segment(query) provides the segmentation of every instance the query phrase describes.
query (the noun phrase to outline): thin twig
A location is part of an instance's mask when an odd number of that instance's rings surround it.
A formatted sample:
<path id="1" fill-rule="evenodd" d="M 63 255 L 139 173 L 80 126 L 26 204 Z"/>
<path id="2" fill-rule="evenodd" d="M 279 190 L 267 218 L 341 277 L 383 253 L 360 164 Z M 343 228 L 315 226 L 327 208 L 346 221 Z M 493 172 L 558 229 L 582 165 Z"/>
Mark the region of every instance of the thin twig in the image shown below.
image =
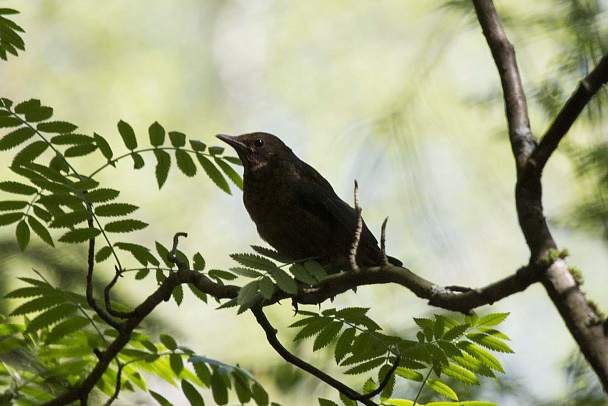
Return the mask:
<path id="1" fill-rule="evenodd" d="M 278 354 L 282 356 L 284 360 L 290 363 L 321 380 L 331 386 L 350 399 L 357 400 L 366 405 L 378 405 L 366 397 L 361 399 L 361 394 L 315 367 L 289 352 L 280 342 L 277 337 L 277 331 L 272 325 L 264 313 L 261 306 L 257 305 L 251 308 L 251 309 L 258 323 L 265 331 L 268 342 Z"/>
<path id="2" fill-rule="evenodd" d="M 358 183 L 355 179 L 354 184 L 354 201 L 355 209 L 357 216 L 357 225 L 354 236 L 354 240 L 349 254 L 349 259 L 352 271 L 358 271 L 359 269 L 356 261 L 356 257 L 361 236 L 363 220 L 362 219 L 362 210 L 359 204 L 359 194 Z"/>
<path id="3" fill-rule="evenodd" d="M 388 256 L 387 258 L 386 251 L 386 228 L 388 220 L 388 217 L 386 217 L 382 224 L 381 229 L 381 234 L 380 245 L 382 253 L 382 266 L 385 267 L 389 265 Z"/>

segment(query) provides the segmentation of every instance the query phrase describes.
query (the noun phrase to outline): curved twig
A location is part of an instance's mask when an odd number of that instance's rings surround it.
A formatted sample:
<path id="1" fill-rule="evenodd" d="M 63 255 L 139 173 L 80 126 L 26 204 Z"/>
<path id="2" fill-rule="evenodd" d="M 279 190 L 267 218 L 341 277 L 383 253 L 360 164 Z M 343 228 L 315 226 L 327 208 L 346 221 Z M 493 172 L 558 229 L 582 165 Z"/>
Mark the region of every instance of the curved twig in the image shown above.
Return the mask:
<path id="1" fill-rule="evenodd" d="M 273 327 L 264 313 L 261 306 L 257 305 L 251 308 L 251 309 L 258 323 L 265 331 L 268 342 L 278 354 L 282 356 L 284 360 L 309 373 L 331 386 L 350 399 L 357 400 L 366 405 L 378 405 L 374 402 L 367 398 L 373 396 L 362 395 L 356 391 L 310 364 L 290 353 L 280 342 L 277 337 L 277 330 Z M 398 359 L 396 363 L 398 364 Z"/>

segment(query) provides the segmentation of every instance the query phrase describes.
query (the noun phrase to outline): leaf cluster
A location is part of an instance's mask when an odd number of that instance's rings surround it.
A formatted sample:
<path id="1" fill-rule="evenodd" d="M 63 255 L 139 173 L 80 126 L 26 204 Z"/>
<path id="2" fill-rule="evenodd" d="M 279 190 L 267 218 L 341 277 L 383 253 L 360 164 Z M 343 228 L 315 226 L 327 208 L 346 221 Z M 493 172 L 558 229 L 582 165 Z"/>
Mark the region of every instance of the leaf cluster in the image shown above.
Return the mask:
<path id="1" fill-rule="evenodd" d="M 12 54 L 14 56 L 18 56 L 18 50 L 25 51 L 25 44 L 20 34 L 26 32 L 20 26 L 10 19 L 5 16 L 17 14 L 20 13 L 16 10 L 8 8 L 0 8 L 0 58 L 6 61 L 8 58 L 8 54 Z"/>
<path id="2" fill-rule="evenodd" d="M 479 385 L 479 376 L 494 378 L 496 372 L 505 373 L 498 359 L 490 352 L 513 353 L 505 341 L 509 340 L 506 335 L 494 328 L 508 317 L 508 313 L 489 314 L 481 318 L 476 315 L 468 316 L 461 322 L 445 316 L 435 315 L 434 319 L 418 318 L 413 319 L 419 329 L 413 341 L 382 333 L 380 328 L 367 314 L 369 308 L 328 309 L 318 313 L 301 311 L 302 318 L 289 326 L 298 330 L 293 340 L 313 339 L 313 352 L 332 345 L 336 364 L 346 368 L 343 373 L 353 375 L 368 373 L 376 369 L 375 377 L 369 377 L 363 386 L 363 393 L 368 393 L 377 389 L 382 381 L 389 380 L 380 395 L 381 405 L 403 405 L 414 404 L 410 400 L 391 398 L 398 379 L 415 382 L 420 385 L 420 393 L 425 386 L 452 401 L 460 402 L 459 395 L 440 378 L 447 376 L 467 385 Z M 393 376 L 386 378 L 394 362 L 399 362 Z M 488 403 L 461 402 L 460 404 L 492 404 Z"/>

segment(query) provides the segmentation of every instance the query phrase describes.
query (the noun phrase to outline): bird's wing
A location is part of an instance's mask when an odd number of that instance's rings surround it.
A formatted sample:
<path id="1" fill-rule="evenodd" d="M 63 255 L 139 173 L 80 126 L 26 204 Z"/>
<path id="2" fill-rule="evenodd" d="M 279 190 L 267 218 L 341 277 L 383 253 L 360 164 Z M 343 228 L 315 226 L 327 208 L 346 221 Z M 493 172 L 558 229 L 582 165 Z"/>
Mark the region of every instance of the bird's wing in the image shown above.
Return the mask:
<path id="1" fill-rule="evenodd" d="M 316 170 L 305 163 L 301 162 L 304 166 L 299 169 L 302 176 L 302 181 L 298 183 L 296 198 L 296 204 L 301 206 L 305 210 L 317 216 L 332 227 L 338 228 L 342 228 L 347 232 L 352 232 L 354 237 L 354 232 L 357 222 L 357 213 L 351 206 L 339 198 L 327 180 L 320 175 Z M 360 240 L 366 244 L 377 245 L 377 240 L 364 224 Z"/>

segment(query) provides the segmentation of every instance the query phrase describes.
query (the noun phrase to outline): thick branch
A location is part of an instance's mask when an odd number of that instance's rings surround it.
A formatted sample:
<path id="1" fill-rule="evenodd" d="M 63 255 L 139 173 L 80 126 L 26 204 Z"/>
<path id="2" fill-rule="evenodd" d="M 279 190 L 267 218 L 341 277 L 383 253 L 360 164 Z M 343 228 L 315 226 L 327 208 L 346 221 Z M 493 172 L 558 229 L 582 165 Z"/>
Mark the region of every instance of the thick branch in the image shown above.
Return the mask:
<path id="1" fill-rule="evenodd" d="M 391 283 L 395 283 L 405 287 L 421 298 L 428 300 L 430 305 L 453 311 L 470 314 L 474 308 L 493 303 L 511 295 L 522 291 L 532 284 L 539 281 L 541 273 L 538 269 L 534 270 L 523 268 L 506 278 L 481 288 L 473 289 L 465 288 L 457 289 L 464 293 L 457 293 L 455 288 L 446 288 L 433 283 L 418 276 L 406 268 L 389 265 L 382 268 L 360 268 L 359 272 L 346 272 L 330 275 L 315 287 L 301 289 L 295 299 L 300 304 L 317 304 L 359 286 Z"/>
<path id="2" fill-rule="evenodd" d="M 513 47 L 507 39 L 493 4 L 491 0 L 473 0 L 477 14 L 498 69 L 503 88 L 510 138 L 517 168 L 516 205 L 520 226 L 531 252 L 529 269 L 538 266 L 548 255 L 550 249 L 556 248 L 556 244 L 551 234 L 543 212 L 541 175 L 545 164 L 586 103 L 606 80 L 608 73 L 608 63 L 605 56 L 593 72 L 581 82 L 579 89 L 568 101 L 550 128 L 538 147 L 530 131 L 524 94 L 518 72 Z M 603 384 L 604 390 L 608 392 L 608 340 L 601 326 L 591 321 L 599 319 L 594 309 L 589 303 L 570 274 L 566 262 L 560 259 L 547 268 L 540 279 L 581 350 Z"/>

